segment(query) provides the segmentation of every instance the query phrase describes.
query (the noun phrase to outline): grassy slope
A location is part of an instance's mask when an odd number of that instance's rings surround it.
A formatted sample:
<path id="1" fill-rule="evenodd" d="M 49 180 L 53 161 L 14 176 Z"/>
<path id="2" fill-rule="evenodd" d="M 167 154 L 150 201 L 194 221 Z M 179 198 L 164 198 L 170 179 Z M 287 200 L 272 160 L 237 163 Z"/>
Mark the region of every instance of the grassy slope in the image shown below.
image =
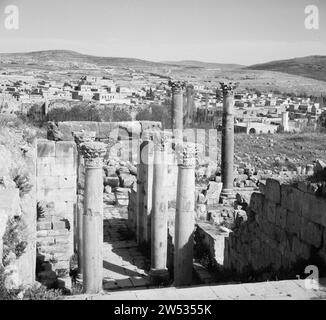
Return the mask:
<path id="1" fill-rule="evenodd" d="M 309 56 L 307 57 L 290 59 L 288 60 L 273 61 L 267 63 L 254 65 L 246 68 L 250 70 L 259 70 L 276 71 L 305 77 L 323 81 L 326 81 L 326 56 Z"/>

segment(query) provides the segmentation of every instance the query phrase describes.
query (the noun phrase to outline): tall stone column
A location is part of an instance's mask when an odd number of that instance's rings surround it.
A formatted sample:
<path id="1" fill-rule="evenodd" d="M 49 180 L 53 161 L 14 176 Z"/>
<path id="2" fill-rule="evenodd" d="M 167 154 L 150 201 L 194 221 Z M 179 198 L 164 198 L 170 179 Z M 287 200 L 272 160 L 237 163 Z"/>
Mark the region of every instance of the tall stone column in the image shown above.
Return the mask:
<path id="1" fill-rule="evenodd" d="M 167 177 L 168 175 L 168 157 L 166 147 L 167 142 L 166 137 L 162 136 L 155 141 L 154 152 L 153 188 L 151 223 L 151 265 L 150 276 L 152 284 L 158 284 L 165 283 L 169 280 L 169 275 L 167 267 L 167 246 L 168 202 Z"/>
<path id="2" fill-rule="evenodd" d="M 193 85 L 189 84 L 188 84 L 186 88 L 187 105 L 186 120 L 186 125 L 190 125 L 191 124 L 193 120 L 193 116 L 194 112 L 193 107 L 194 103 L 193 102 L 193 95 L 194 89 Z"/>
<path id="3" fill-rule="evenodd" d="M 103 257 L 102 253 L 103 243 L 103 178 L 102 174 L 103 162 L 103 158 L 106 152 L 106 148 L 104 143 L 96 142 L 85 142 L 80 145 L 80 149 L 85 161 L 85 167 L 86 171 L 85 176 L 85 193 L 84 204 L 83 227 L 83 288 L 85 293 L 97 293 L 102 290 L 103 272 Z"/>
<path id="4" fill-rule="evenodd" d="M 222 170 L 222 178 L 223 188 L 221 194 L 221 199 L 229 199 L 234 197 L 233 192 L 233 187 L 234 179 L 233 175 L 234 165 L 234 90 L 236 87 L 236 85 L 232 83 L 227 84 L 221 83 L 221 87 L 223 95 L 223 109 L 222 132 Z"/>
<path id="5" fill-rule="evenodd" d="M 148 133 L 144 133 L 143 140 L 140 146 L 139 155 L 139 161 L 137 175 L 137 181 L 138 185 L 137 188 L 137 242 L 140 244 L 145 243 L 149 243 L 151 235 L 150 229 L 151 225 L 150 218 L 151 220 L 152 198 L 153 168 L 152 142 Z"/>
<path id="6" fill-rule="evenodd" d="M 178 166 L 178 174 L 177 195 L 176 206 L 175 229 L 175 245 L 174 268 L 174 282 L 175 286 L 192 285 L 193 254 L 193 236 L 195 224 L 195 176 L 196 154 L 195 146 L 186 146 L 183 150 Z"/>
<path id="7" fill-rule="evenodd" d="M 82 281 L 83 267 L 83 218 L 84 208 L 80 205 L 83 203 L 84 191 L 84 174 L 85 176 L 84 167 L 84 160 L 80 148 L 81 144 L 85 142 L 95 141 L 96 132 L 84 131 L 80 131 L 76 132 L 72 132 L 77 146 L 78 155 L 77 158 L 77 203 L 75 227 L 75 248 L 77 249 L 78 263 L 78 271 L 79 273 L 77 277 L 78 281 Z"/>
<path id="8" fill-rule="evenodd" d="M 183 93 L 185 85 L 183 82 L 177 81 L 174 82 L 170 81 L 169 84 L 172 90 L 172 112 L 171 127 L 173 131 L 175 139 L 176 145 L 182 143 L 183 131 Z"/>

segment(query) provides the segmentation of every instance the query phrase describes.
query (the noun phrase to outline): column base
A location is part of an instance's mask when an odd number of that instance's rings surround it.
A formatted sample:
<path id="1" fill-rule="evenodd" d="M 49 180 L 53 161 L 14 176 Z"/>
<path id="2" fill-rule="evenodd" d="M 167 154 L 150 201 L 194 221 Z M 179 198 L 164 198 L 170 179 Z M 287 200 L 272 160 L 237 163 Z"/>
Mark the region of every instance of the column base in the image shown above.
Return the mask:
<path id="1" fill-rule="evenodd" d="M 169 273 L 168 269 L 154 269 L 152 267 L 149 273 L 150 279 L 152 285 L 167 285 L 169 281 Z"/>

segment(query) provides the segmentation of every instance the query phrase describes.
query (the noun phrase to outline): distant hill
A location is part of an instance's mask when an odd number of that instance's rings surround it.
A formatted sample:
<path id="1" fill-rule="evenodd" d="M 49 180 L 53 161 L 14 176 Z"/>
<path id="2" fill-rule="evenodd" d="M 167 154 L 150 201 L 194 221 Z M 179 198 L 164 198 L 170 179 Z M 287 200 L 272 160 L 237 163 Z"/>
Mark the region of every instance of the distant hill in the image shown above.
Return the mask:
<path id="1" fill-rule="evenodd" d="M 162 67 L 165 64 L 138 59 L 133 58 L 113 57 L 101 57 L 83 54 L 77 52 L 66 50 L 49 50 L 45 51 L 39 51 L 23 53 L 0 53 L 0 61 L 4 59 L 10 59 L 16 63 L 33 65 L 31 64 L 46 65 L 52 65 L 56 63 L 62 63 L 65 65 L 69 63 L 78 65 L 87 64 L 95 65 L 101 67 L 109 66 L 144 67 L 153 67 L 158 66 Z"/>
<path id="2" fill-rule="evenodd" d="M 326 56 L 314 55 L 316 56 L 310 56 L 285 60 L 275 61 L 249 66 L 244 69 L 257 70 L 276 71 L 305 77 L 323 81 L 326 81 Z"/>
<path id="3" fill-rule="evenodd" d="M 227 64 L 215 63 L 205 62 L 193 60 L 183 60 L 179 61 L 163 61 L 162 63 L 175 66 L 192 67 L 197 68 L 216 69 L 222 69 L 220 70 L 231 69 L 242 68 L 243 66 L 242 65 L 234 64 Z"/>

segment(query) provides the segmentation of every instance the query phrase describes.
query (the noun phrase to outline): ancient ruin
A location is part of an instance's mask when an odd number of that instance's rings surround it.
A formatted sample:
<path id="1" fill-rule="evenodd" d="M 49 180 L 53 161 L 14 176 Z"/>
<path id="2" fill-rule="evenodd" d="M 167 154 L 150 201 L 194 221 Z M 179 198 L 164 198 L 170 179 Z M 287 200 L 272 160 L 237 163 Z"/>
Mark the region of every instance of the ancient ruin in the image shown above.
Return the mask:
<path id="1" fill-rule="evenodd" d="M 96 294 L 105 291 L 163 286 L 188 287 L 192 285 L 233 281 L 226 276 L 232 272 L 234 279 L 242 279 L 249 271 L 259 279 L 266 279 L 277 271 L 290 276 L 292 268 L 299 271 L 299 264 L 317 258 L 325 264 L 325 238 L 326 222 L 324 213 L 326 207 L 325 192 L 314 185 L 305 182 L 291 183 L 303 172 L 285 172 L 277 176 L 271 172 L 261 172 L 249 167 L 234 167 L 234 138 L 233 99 L 235 84 L 220 84 L 223 97 L 223 122 L 221 155 L 217 153 L 217 130 L 201 130 L 183 129 L 183 84 L 171 81 L 174 119 L 172 130 L 162 130 L 160 123 L 147 121 L 119 122 L 69 122 L 49 123 L 47 140 L 37 140 L 36 153 L 29 163 L 35 182 L 29 198 L 19 198 L 18 189 L 0 190 L 1 211 L 10 213 L 0 215 L 3 227 L 10 216 L 20 215 L 15 202 L 20 202 L 24 209 L 33 211 L 34 221 L 28 222 L 32 236 L 28 243 L 28 251 L 18 261 L 16 273 L 20 278 L 17 283 L 26 282 L 32 284 L 36 279 L 49 287 L 58 286 L 70 290 L 75 283 L 81 284 L 83 293 Z M 307 165 L 304 173 L 309 176 L 325 168 L 320 161 L 318 166 Z M 77 265 L 72 278 L 71 260 L 74 255 Z M 283 127 L 286 132 L 288 115 L 284 112 Z M 207 159 L 211 160 L 215 167 L 207 166 Z M 209 261 L 209 268 L 202 262 L 204 258 Z M 0 240 L 5 231 L 1 228 Z M 18 268 L 25 269 L 23 274 Z"/>

